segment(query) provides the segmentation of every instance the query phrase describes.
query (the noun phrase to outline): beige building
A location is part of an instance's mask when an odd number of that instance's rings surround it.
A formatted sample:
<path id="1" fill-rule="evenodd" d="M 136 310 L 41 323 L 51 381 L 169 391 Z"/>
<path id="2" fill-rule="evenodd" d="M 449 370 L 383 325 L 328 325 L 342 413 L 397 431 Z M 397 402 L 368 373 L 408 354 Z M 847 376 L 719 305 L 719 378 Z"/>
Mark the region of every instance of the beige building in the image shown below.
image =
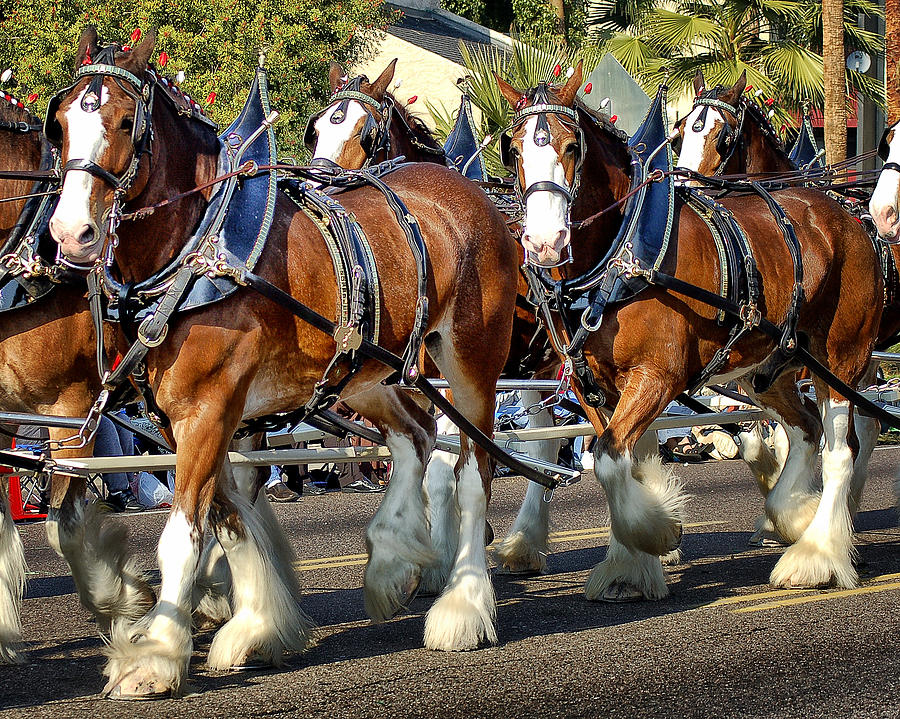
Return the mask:
<path id="1" fill-rule="evenodd" d="M 425 100 L 450 112 L 458 108 L 461 94 L 455 82 L 466 74 L 458 44 L 460 40 L 472 44 L 491 45 L 505 50 L 512 46 L 510 38 L 440 8 L 438 0 L 395 0 L 389 5 L 403 13 L 403 18 L 388 29 L 374 56 L 352 69 L 353 74 L 361 73 L 374 80 L 393 58 L 398 58 L 395 81 L 400 80 L 400 87 L 392 91 L 398 101 L 403 102 L 414 96 L 418 98 L 409 108 L 433 129 L 435 123 L 425 104 Z"/>

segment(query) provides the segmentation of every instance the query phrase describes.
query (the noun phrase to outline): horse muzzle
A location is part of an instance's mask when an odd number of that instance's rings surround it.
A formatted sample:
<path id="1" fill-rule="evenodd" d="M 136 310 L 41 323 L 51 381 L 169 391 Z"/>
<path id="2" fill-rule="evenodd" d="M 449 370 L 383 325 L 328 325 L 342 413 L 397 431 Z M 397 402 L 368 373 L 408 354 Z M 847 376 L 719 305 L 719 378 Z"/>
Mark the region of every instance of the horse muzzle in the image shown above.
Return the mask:
<path id="1" fill-rule="evenodd" d="M 78 263 L 85 263 L 92 262 L 99 257 L 102 246 L 102 235 L 94 222 L 69 224 L 61 221 L 55 216 L 49 221 L 49 230 L 64 256 L 71 261 Z"/>
<path id="2" fill-rule="evenodd" d="M 570 231 L 566 228 L 557 232 L 555 236 L 547 237 L 539 237 L 526 234 L 522 236 L 522 243 L 525 250 L 526 260 L 531 264 L 546 268 L 556 267 L 571 261 Z"/>

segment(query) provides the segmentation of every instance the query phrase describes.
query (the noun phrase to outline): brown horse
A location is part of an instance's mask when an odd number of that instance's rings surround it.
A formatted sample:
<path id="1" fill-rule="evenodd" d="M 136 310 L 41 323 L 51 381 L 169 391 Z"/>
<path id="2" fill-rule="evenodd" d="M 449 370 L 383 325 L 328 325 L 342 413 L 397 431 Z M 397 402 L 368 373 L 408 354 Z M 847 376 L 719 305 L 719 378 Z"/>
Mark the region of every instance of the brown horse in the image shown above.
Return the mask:
<path id="1" fill-rule="evenodd" d="M 729 88 L 705 88 L 702 72 L 694 77 L 695 104 L 690 113 L 675 124 L 679 134 L 678 165 L 708 176 L 752 174 L 757 179 L 795 173 L 797 169 L 785 151 L 777 134 L 757 104 L 743 94 L 747 86 L 745 73 Z"/>
<path id="2" fill-rule="evenodd" d="M 28 305 L 0 313 L 0 407 L 7 411 L 85 417 L 101 385 L 97 377 L 84 371 L 94 365 L 95 339 L 83 286 L 62 283 L 46 296 Z M 85 518 L 85 480 L 55 475 L 53 479 L 46 528 L 49 544 L 69 563 L 82 604 L 96 615 L 101 626 L 108 627 L 113 619 L 138 619 L 152 605 L 155 596 L 129 556 L 124 527 Z M 0 662 L 15 662 L 24 660 L 19 648 L 21 637 L 17 608 L 24 584 L 24 561 L 21 544 L 10 515 L 5 481 L 0 484 Z M 39 170 L 46 145 L 37 120 L 25 111 L 5 102 L 0 107 L 0 154 L 4 159 L 4 169 L 17 172 Z M 0 202 L 0 239 L 6 240 L 24 207 L 25 200 Z M 20 197 L 31 192 L 32 181 L 1 180 L 0 197 Z M 90 442 L 85 448 L 55 451 L 56 458 L 89 456 L 93 448 Z M 60 440 L 73 434 L 73 430 L 51 430 L 51 439 Z"/>
<path id="3" fill-rule="evenodd" d="M 744 74 L 730 89 L 717 88 L 706 90 L 703 86 L 703 77 L 699 72 L 694 81 L 695 103 L 690 113 L 675 124 L 681 140 L 679 166 L 704 174 L 747 175 L 756 180 L 783 177 L 798 178 L 797 170 L 776 133 L 761 109 L 745 95 L 746 81 Z M 876 247 L 884 256 L 885 282 L 884 305 L 876 339 L 876 349 L 884 349 L 895 342 L 900 328 L 900 292 L 886 290 L 897 285 L 891 279 L 900 260 L 900 245 Z M 870 417 L 856 415 L 855 426 L 860 445 L 850 492 L 850 509 L 854 514 L 860 506 L 868 462 L 880 431 L 880 422 Z M 741 450 L 766 451 L 754 437 L 749 436 Z M 773 477 L 761 478 L 760 485 L 766 494 L 777 479 L 777 474 Z M 863 386 L 871 385 L 877 365 L 873 364 L 863 381 Z M 761 525 L 762 532 L 775 531 L 770 522 Z M 766 463 L 775 467 L 779 471 L 778 463 Z"/>
<path id="4" fill-rule="evenodd" d="M 445 165 L 446 159 L 443 149 L 423 121 L 414 115 L 387 90 L 394 76 L 397 60 L 393 59 L 375 81 L 371 82 L 363 75 L 349 79 L 339 63 L 331 62 L 329 69 L 329 82 L 335 98 L 324 110 L 311 117 L 307 125 L 304 142 L 314 159 L 326 159 L 346 169 L 356 169 L 386 160 L 402 156 L 410 162 L 430 162 Z"/>
<path id="5" fill-rule="evenodd" d="M 254 659 L 278 663 L 284 651 L 305 648 L 311 627 L 297 604 L 298 591 L 286 544 L 270 517 L 261 521 L 238 492 L 225 455 L 229 440 L 242 420 L 304 405 L 334 354 L 336 343 L 278 304 L 248 290 L 240 290 L 220 302 L 170 320 L 167 340 L 146 355 L 149 384 L 171 424 L 168 432 L 177 449 L 177 487 L 173 508 L 159 544 L 160 600 L 138 631 L 112 638 L 108 691 L 123 697 L 180 690 L 191 653 L 189 599 L 206 521 L 223 547 L 233 576 L 235 615 L 215 636 L 207 662 L 220 670 Z M 128 207 L 142 208 L 215 177 L 220 144 L 209 126 L 181 117 L 171 103 L 158 100 L 147 108 L 142 93 L 163 92 L 146 68 L 156 40 L 150 32 L 135 50 L 115 52 L 116 78 L 106 66 L 84 64 L 99 53 L 96 31 L 87 29 L 80 40 L 76 66 L 88 74 L 60 96 L 56 114 L 63 162 L 79 168 L 67 171 L 50 230 L 70 260 L 90 263 L 108 248 L 125 282 L 147 279 L 178 254 L 206 204 L 197 194 L 118 227 L 118 245 L 111 245 L 104 220 L 120 197 Z M 515 249 L 501 215 L 476 187 L 453 171 L 428 163 L 400 168 L 385 178 L 418 222 L 433 265 L 427 285 L 429 316 L 424 345 L 451 385 L 456 405 L 481 431 L 492 431 L 495 384 L 506 358 L 516 285 Z M 404 605 L 432 556 L 421 493 L 424 463 L 434 444 L 434 421 L 401 390 L 380 384 L 392 371 L 367 360 L 344 388 L 343 397 L 382 431 L 395 461 L 389 489 L 367 532 L 366 606 L 375 619 L 385 619 Z M 462 437 L 457 494 L 461 515 L 459 547 L 448 586 L 427 615 L 425 646 L 449 650 L 470 648 L 495 639 L 495 604 L 484 553 L 484 516 L 493 468 L 487 454 Z M 341 194 L 341 203 L 358 219 L 370 241 L 381 276 L 381 345 L 401 352 L 415 323 L 416 269 L 406 238 L 379 191 L 365 187 Z M 337 286 L 320 231 L 290 200 L 280 196 L 270 236 L 255 271 L 321 314 L 335 315 Z M 144 118 L 152 161 L 134 154 L 143 141 L 134 132 Z M 128 167 L 137 167 L 132 181 L 121 182 Z M 91 82 L 101 91 L 85 96 Z"/>
<path id="6" fill-rule="evenodd" d="M 633 467 L 633 444 L 665 406 L 702 371 L 725 342 L 729 330 L 716 322 L 716 311 L 703 302 L 651 283 L 631 300 L 608 307 L 600 326 L 589 334 L 583 351 L 588 366 L 607 399 L 600 410 L 611 415 L 606 423 L 596 411 L 592 418 L 599 435 L 594 470 L 606 490 L 613 524 L 609 552 L 588 581 L 588 598 L 659 597 L 667 593 L 658 557 L 679 544 L 681 533 L 681 497 L 678 484 L 647 463 Z M 785 424 L 791 445 L 784 472 L 766 507 L 779 530 L 797 539 L 775 566 L 770 581 L 779 586 L 855 585 L 847 494 L 855 454 L 850 439 L 853 418 L 848 401 L 815 378 L 822 418 L 801 401 L 791 371 L 780 371 L 766 391 L 755 392 L 750 380 L 772 357 L 774 343 L 761 333 L 750 332 L 737 342 L 719 370 L 720 379 L 737 378 L 753 398 Z M 523 243 L 533 262 L 555 266 L 570 252 L 571 262 L 558 265 L 557 276 L 576 279 L 598 265 L 620 227 L 622 209 L 584 227 L 574 223 L 611 206 L 631 188 L 631 160 L 627 145 L 617 133 L 574 102 L 582 78 L 580 67 L 564 86 L 552 90 L 549 101 L 515 123 L 509 147 L 521 187 L 527 195 Z M 807 336 L 811 353 L 848 384 L 858 382 L 867 366 L 879 318 L 881 281 L 873 272 L 874 252 L 863 230 L 836 203 L 817 191 L 798 189 L 775 194 L 795 228 L 803 253 L 805 302 L 799 309 L 799 328 Z M 757 261 L 762 287 L 761 315 L 778 325 L 791 307 L 793 264 L 771 211 L 760 197 L 743 197 L 721 201 L 745 230 Z M 661 264 L 661 272 L 716 294 L 718 255 L 708 226 L 678 197 L 674 209 L 672 238 Z M 825 424 L 822 501 L 811 489 L 816 449 Z M 533 106 L 535 91 L 524 94 L 498 79 L 501 92 L 518 112 Z"/>
<path id="7" fill-rule="evenodd" d="M 368 163 L 405 156 L 409 161 L 445 163 L 445 158 L 433 136 L 419 119 L 410 114 L 387 90 L 394 76 L 396 62 L 395 58 L 372 84 L 363 76 L 348 80 L 339 64 L 331 63 L 328 79 L 335 94 L 351 86 L 363 97 L 338 95 L 325 110 L 309 119 L 307 136 L 313 157 L 327 159 L 346 169 L 359 169 Z M 424 486 L 433 546 L 437 555 L 435 564 L 425 569 L 420 588 L 422 594 L 439 593 L 448 578 L 457 546 L 455 511 L 455 455 L 437 450 L 428 464 Z M 535 483 L 529 483 L 522 507 L 506 538 L 496 544 L 494 555 L 504 572 L 531 573 L 544 571 L 549 547 L 549 503 L 543 501 L 543 488 Z M 520 274 L 518 288 L 520 300 L 516 305 L 511 348 L 503 376 L 515 378 L 543 371 L 555 377 L 558 362 L 544 350 L 547 335 L 538 340 L 539 326 L 527 300 L 528 285 Z M 529 442 L 520 449 L 530 456 L 552 462 L 557 462 L 560 441 Z M 549 409 L 529 416 L 529 427 L 553 427 L 553 418 Z M 537 405 L 543 398 L 535 391 L 523 391 L 521 399 L 524 406 Z M 456 433 L 455 425 L 443 417 L 438 422 L 438 432 L 445 434 Z M 386 106 L 391 108 L 386 127 L 383 110 Z M 371 135 L 374 130 L 378 138 L 387 137 L 389 142 L 380 142 Z M 524 258 L 519 245 L 519 265 Z M 342 122 L 332 121 L 337 113 Z"/>

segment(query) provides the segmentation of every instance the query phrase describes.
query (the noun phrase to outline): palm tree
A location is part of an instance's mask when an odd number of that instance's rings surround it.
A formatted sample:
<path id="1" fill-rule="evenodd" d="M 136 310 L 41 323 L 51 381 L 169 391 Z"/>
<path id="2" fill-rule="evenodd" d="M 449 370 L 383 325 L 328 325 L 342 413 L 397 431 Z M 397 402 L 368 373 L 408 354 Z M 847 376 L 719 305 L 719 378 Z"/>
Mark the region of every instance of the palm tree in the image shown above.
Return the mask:
<path id="1" fill-rule="evenodd" d="M 846 159 L 846 121 L 847 117 L 844 42 L 844 34 L 842 30 L 842 20 L 844 8 L 844 0 L 823 0 L 822 5 L 824 84 L 824 119 L 826 158 L 829 163 L 838 163 Z"/>
<path id="2" fill-rule="evenodd" d="M 798 109 L 802 100 L 809 100 L 815 107 L 822 107 L 824 100 L 822 41 L 822 7 L 813 0 L 672 0 L 590 0 L 589 19 L 597 36 L 626 68 L 650 93 L 666 78 L 675 93 L 687 91 L 697 70 L 702 70 L 709 84 L 732 85 L 744 71 L 750 85 L 777 100 L 780 107 Z M 873 0 L 845 0 L 843 11 L 846 45 L 878 55 L 883 47 L 881 36 L 857 27 L 858 13 L 879 16 L 881 11 Z M 882 103 L 883 91 L 876 79 L 851 71 L 848 75 L 850 87 Z M 777 109 L 782 122 L 790 122 L 789 113 Z"/>
<path id="3" fill-rule="evenodd" d="M 900 0 L 885 0 L 885 30 L 886 46 L 885 50 L 886 62 L 886 83 L 888 122 L 893 123 L 900 120 L 900 71 Z"/>

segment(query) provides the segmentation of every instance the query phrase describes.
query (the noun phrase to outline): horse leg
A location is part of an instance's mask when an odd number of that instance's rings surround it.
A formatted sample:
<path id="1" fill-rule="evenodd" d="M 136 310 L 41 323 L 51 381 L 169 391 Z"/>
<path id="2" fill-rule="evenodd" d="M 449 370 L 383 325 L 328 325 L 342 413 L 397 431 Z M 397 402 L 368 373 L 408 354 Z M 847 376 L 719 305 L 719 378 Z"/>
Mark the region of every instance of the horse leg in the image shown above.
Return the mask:
<path id="1" fill-rule="evenodd" d="M 231 573 L 224 549 L 214 536 L 206 542 L 200 558 L 198 576 L 194 587 L 192 603 L 193 609 L 192 615 L 195 628 L 203 630 L 219 628 L 232 618 L 231 596 L 232 586 Z M 260 472 L 251 470 L 234 469 L 233 474 L 237 489 L 252 505 L 256 500 L 260 489 L 265 481 Z M 232 450 L 252 450 L 260 447 L 263 434 L 232 441 Z"/>
<path id="2" fill-rule="evenodd" d="M 758 422 L 751 431 L 742 432 L 739 436 L 738 450 L 741 458 L 749 467 L 757 483 L 758 488 L 763 498 L 767 497 L 777 482 L 784 465 L 766 444 L 762 436 Z M 755 531 L 747 543 L 753 546 L 766 546 L 770 544 L 781 544 L 776 531 L 774 523 L 764 512 L 755 522 Z"/>
<path id="3" fill-rule="evenodd" d="M 422 596 L 436 596 L 444 587 L 449 576 L 458 545 L 459 518 L 456 500 L 456 480 L 454 469 L 457 457 L 451 453 L 435 450 L 432 454 L 427 466 L 423 490 L 428 513 L 432 548 L 436 557 L 434 565 L 423 567 L 419 592 Z M 447 418 L 443 416 L 437 420 L 437 433 L 447 435 L 456 434 L 459 429 Z"/>
<path id="4" fill-rule="evenodd" d="M 867 466 L 876 445 L 881 429 L 880 421 L 872 417 L 856 413 L 853 420 L 853 427 L 855 428 L 858 444 L 851 482 L 849 501 L 851 517 L 855 516 L 861 505 L 864 486 L 867 476 Z M 875 383 L 878 362 L 871 362 L 860 384 L 861 389 L 867 387 Z"/>
<path id="5" fill-rule="evenodd" d="M 828 585 L 833 582 L 842 587 L 855 587 L 858 577 L 853 565 L 852 523 L 848 506 L 849 491 L 854 469 L 854 453 L 848 440 L 852 429 L 852 406 L 818 379 L 815 383 L 825 434 L 825 444 L 822 454 L 822 468 L 823 488 L 814 516 L 795 544 L 788 549 L 773 569 L 770 580 L 773 585 L 787 587 L 816 587 Z"/>
<path id="6" fill-rule="evenodd" d="M 141 698 L 181 693 L 192 650 L 190 619 L 192 590 L 195 581 L 203 538 L 203 526 L 216 491 L 217 482 L 231 435 L 238 421 L 237 412 L 241 402 L 232 402 L 230 412 L 210 401 L 193 404 L 203 413 L 173 421 L 173 432 L 177 446 L 176 473 L 179 479 L 171 512 L 159 540 L 158 561 L 162 581 L 157 604 L 145 618 L 127 630 L 114 624 L 107 653 L 110 658 L 103 672 L 110 678 L 103 692 L 115 698 Z M 232 396 L 225 392 L 219 392 L 220 396 Z"/>
<path id="7" fill-rule="evenodd" d="M 22 632 L 19 615 L 19 610 L 24 592 L 26 580 L 26 567 L 23 544 L 13 521 L 9 503 L 8 482 L 0 479 L 0 664 L 18 664 L 26 661 L 22 650 Z"/>
<path id="8" fill-rule="evenodd" d="M 378 387 L 348 398 L 347 404 L 371 421 L 382 432 L 393 459 L 391 475 L 387 491 L 367 529 L 366 540 L 369 554 L 365 572 L 364 593 L 366 611 L 374 621 L 384 621 L 393 616 L 411 601 L 418 587 L 423 567 L 434 564 L 435 558 L 431 545 L 422 488 L 426 462 L 434 448 L 435 424 L 433 418 L 402 390 L 396 387 Z"/>
<path id="9" fill-rule="evenodd" d="M 231 572 L 234 615 L 215 635 L 206 661 L 214 671 L 254 664 L 281 666 L 285 651 L 302 652 L 310 642 L 313 623 L 299 608 L 300 590 L 294 567 L 296 558 L 281 530 L 264 493 L 257 492 L 255 505 L 247 496 L 249 487 L 257 487 L 262 483 L 253 479 L 260 472 L 255 468 L 233 467 L 226 461 L 224 471 L 225 477 L 211 507 L 209 520 L 214 535 L 223 549 Z"/>
<path id="10" fill-rule="evenodd" d="M 518 514 L 508 534 L 495 548 L 494 555 L 500 566 L 500 571 L 513 574 L 529 574 L 540 573 L 546 569 L 546 558 L 549 551 L 549 504 L 544 501 L 544 488 L 533 482 L 528 482 L 525 498 Z M 556 440 L 523 443 L 522 451 L 532 457 L 556 463 L 561 442 Z M 552 411 L 545 409 L 539 413 L 529 416 L 528 428 L 554 426 Z M 523 406 L 528 407 L 539 403 L 543 399 L 537 391 L 523 391 L 520 396 Z"/>
<path id="11" fill-rule="evenodd" d="M 634 445 L 646 428 L 671 400 L 668 380 L 632 371 L 608 425 L 596 442 L 594 471 L 605 491 L 609 506 L 611 525 L 610 545 L 604 560 L 594 567 L 586 585 L 585 594 L 589 600 L 618 601 L 640 599 L 659 599 L 668 595 L 660 557 L 677 548 L 680 543 L 686 498 L 671 466 L 664 466 L 659 458 L 650 456 L 636 463 L 632 460 Z"/>
<path id="12" fill-rule="evenodd" d="M 819 500 L 819 494 L 815 487 L 815 476 L 814 471 L 822 427 L 818 413 L 808 398 L 801 395 L 797 388 L 794 373 L 786 372 L 779 377 L 766 392 L 755 395 L 749 383 L 742 383 L 755 403 L 763 407 L 777 420 L 788 438 L 788 452 L 777 480 L 766 496 L 765 510 L 777 533 L 785 542 L 792 543 L 803 533 L 815 513 Z"/>
<path id="13" fill-rule="evenodd" d="M 86 481 L 82 478 L 54 475 L 51 481 L 51 495 L 45 529 L 49 544 L 69 565 L 81 604 L 96 617 L 100 630 L 107 633 L 114 621 L 133 622 L 144 616 L 156 602 L 156 596 L 140 568 L 129 543 L 127 526 L 121 523 L 110 521 L 94 508 L 85 509 Z M 77 457 L 91 453 L 91 445 L 79 450 L 61 450 L 53 454 L 56 458 Z M 71 434 L 71 430 L 50 430 L 52 439 L 61 439 Z"/>

